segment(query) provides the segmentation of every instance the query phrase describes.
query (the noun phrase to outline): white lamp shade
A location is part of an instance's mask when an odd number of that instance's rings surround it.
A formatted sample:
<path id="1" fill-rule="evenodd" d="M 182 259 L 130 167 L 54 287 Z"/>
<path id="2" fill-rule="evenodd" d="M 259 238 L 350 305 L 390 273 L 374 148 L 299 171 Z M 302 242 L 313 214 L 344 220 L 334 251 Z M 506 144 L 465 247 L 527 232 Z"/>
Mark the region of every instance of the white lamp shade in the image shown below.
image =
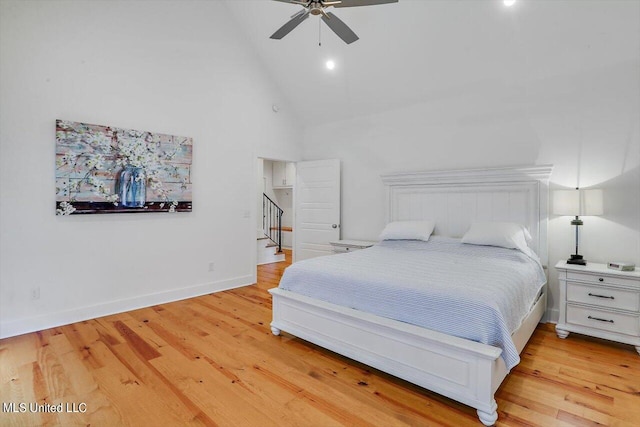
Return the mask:
<path id="1" fill-rule="evenodd" d="M 588 216 L 596 216 L 603 215 L 603 190 L 599 189 L 590 189 L 582 191 L 582 198 L 581 215 Z"/>
<path id="2" fill-rule="evenodd" d="M 575 216 L 580 215 L 579 190 L 558 190 L 553 192 L 553 213 L 557 215 Z"/>
<path id="3" fill-rule="evenodd" d="M 603 191 L 600 189 L 591 189 L 587 190 L 557 190 L 553 192 L 553 213 L 556 215 L 579 216 L 597 216 L 603 214 Z"/>

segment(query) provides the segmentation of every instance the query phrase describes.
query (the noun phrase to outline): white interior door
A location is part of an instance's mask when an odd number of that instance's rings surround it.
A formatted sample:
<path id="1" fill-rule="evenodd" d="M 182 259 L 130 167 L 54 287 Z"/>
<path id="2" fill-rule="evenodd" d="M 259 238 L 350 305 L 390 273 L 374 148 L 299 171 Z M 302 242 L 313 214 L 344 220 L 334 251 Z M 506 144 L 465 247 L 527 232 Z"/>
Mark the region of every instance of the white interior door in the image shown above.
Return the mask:
<path id="1" fill-rule="evenodd" d="M 340 159 L 331 159 L 329 160 L 296 162 L 295 211 L 295 241 L 293 255 L 295 261 L 333 253 L 329 242 L 340 239 Z"/>

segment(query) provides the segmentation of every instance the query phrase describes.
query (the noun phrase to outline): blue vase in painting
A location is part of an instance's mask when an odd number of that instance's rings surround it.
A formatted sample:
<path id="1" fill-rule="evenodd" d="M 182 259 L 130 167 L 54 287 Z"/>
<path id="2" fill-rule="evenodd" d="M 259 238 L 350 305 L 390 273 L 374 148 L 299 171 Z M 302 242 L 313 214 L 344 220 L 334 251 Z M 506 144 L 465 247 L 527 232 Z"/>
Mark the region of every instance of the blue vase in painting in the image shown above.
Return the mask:
<path id="1" fill-rule="evenodd" d="M 118 183 L 118 193 L 121 206 L 125 207 L 136 208 L 144 207 L 146 199 L 146 178 L 144 168 L 126 165 L 120 173 Z"/>

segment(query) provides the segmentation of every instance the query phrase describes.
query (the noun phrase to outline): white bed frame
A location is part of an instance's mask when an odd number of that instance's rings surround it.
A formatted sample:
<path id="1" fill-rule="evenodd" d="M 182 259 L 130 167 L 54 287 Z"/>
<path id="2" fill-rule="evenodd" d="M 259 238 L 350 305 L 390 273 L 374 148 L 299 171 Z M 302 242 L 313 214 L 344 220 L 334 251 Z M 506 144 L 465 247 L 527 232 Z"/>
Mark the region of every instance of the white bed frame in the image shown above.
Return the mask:
<path id="1" fill-rule="evenodd" d="M 498 415 L 494 394 L 508 373 L 499 348 L 451 336 L 405 323 L 354 310 L 276 288 L 269 291 L 273 297 L 273 319 L 270 330 L 277 336 L 283 331 L 378 369 L 475 408 L 481 422 L 488 426 L 496 422 Z M 474 220 L 514 221 L 526 225 L 533 236 L 532 248 L 536 250 L 545 266 L 547 262 L 547 235 L 548 181 L 552 166 L 520 167 L 394 174 L 381 177 L 386 188 L 388 206 L 387 221 L 429 219 L 436 220 L 435 234 L 456 237 L 460 237 Z M 520 327 L 512 336 L 518 351 L 522 350 L 545 313 L 547 292 L 543 292 Z"/>

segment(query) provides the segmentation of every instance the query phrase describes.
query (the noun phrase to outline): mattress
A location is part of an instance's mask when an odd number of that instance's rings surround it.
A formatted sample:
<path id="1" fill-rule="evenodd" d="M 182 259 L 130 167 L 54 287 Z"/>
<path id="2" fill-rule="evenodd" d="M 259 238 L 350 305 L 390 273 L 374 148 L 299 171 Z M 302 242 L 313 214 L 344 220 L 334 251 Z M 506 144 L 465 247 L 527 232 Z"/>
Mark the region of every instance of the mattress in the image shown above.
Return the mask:
<path id="1" fill-rule="evenodd" d="M 285 270 L 279 288 L 324 301 L 400 321 L 500 348 L 506 365 L 509 370 L 520 362 L 519 355 L 511 336 L 525 318 L 547 280 L 539 262 L 514 249 L 463 244 L 457 239 L 433 236 L 427 241 L 384 241 L 370 248 L 348 253 L 310 259 L 297 262 Z"/>

